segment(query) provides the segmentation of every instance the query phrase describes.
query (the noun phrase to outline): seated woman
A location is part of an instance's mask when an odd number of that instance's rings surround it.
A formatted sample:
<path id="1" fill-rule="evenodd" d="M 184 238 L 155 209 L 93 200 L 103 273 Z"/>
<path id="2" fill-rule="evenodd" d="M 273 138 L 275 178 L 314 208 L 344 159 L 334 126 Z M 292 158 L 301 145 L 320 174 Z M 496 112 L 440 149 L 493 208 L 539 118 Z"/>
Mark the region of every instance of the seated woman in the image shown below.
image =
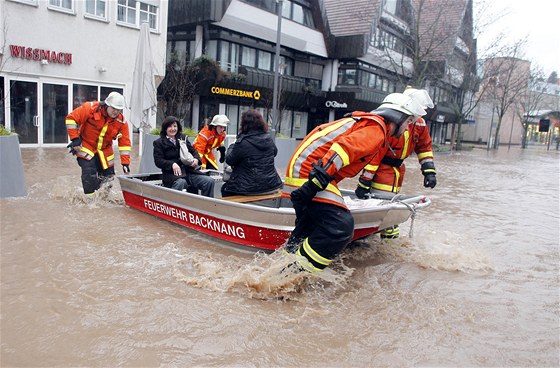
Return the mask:
<path id="1" fill-rule="evenodd" d="M 240 133 L 238 134 L 236 142 L 230 145 L 225 158 L 226 164 L 232 167 L 232 171 L 230 179 L 222 186 L 222 197 L 236 195 L 252 195 L 272 191 L 282 187 L 282 181 L 276 170 L 273 162 L 278 150 L 272 138 L 268 132 L 268 127 L 262 116 L 257 110 L 252 109 L 243 113 L 240 126 Z"/>
<path id="2" fill-rule="evenodd" d="M 160 136 L 157 140 L 153 142 L 153 153 L 155 165 L 162 170 L 162 181 L 164 186 L 170 188 L 178 190 L 195 188 L 197 191 L 200 190 L 203 196 L 214 197 L 214 180 L 196 169 L 202 163 L 198 153 L 191 144 L 186 136 L 182 134 L 182 127 L 178 119 L 173 116 L 169 116 L 163 120 Z M 186 141 L 189 152 L 193 155 L 194 159 L 190 166 L 183 164 L 180 159 L 180 151 L 179 138 Z"/>

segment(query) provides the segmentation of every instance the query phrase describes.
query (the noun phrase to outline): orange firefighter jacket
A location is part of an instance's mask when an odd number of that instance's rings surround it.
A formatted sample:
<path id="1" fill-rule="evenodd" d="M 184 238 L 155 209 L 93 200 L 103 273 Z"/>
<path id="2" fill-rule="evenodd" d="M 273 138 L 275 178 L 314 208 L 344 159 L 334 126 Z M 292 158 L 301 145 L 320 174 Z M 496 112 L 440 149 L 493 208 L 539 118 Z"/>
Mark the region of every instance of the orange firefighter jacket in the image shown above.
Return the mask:
<path id="1" fill-rule="evenodd" d="M 388 192 L 398 193 L 401 189 L 406 169 L 403 161 L 410 155 L 415 152 L 421 165 L 426 162 L 433 161 L 432 141 L 425 119 L 419 118 L 412 124 L 410 124 L 408 128 L 401 137 L 388 137 L 388 143 L 391 148 L 387 150 L 386 154 L 378 168 L 369 179 L 373 179 L 372 189 Z M 371 172 L 364 175 L 367 177 L 371 175 Z"/>
<path id="2" fill-rule="evenodd" d="M 211 126 L 204 126 L 200 131 L 194 141 L 193 146 L 198 152 L 201 158 L 202 164 L 202 168 L 205 169 L 208 161 L 215 167 L 218 167 L 217 161 L 213 153 L 213 149 L 224 145 L 224 141 L 226 137 L 226 131 L 222 132 L 219 136 Z"/>
<path id="3" fill-rule="evenodd" d="M 318 126 L 310 133 L 304 139 L 295 151 L 288 164 L 282 196 L 288 199 L 292 191 L 302 186 L 307 180 L 312 167 L 312 163 L 316 163 L 320 158 L 329 175 L 334 176 L 334 180 L 329 184 L 325 190 L 318 192 L 313 201 L 335 204 L 340 207 L 347 208 L 337 184 L 344 178 L 354 177 L 364 169 L 369 170 L 369 166 L 377 168 L 387 149 L 386 139 L 387 129 L 384 119 L 380 116 L 373 114 L 360 112 L 348 117 Z"/>
<path id="4" fill-rule="evenodd" d="M 122 165 L 129 165 L 131 146 L 128 124 L 121 113 L 115 119 L 111 118 L 106 115 L 106 109 L 98 101 L 94 102 L 87 102 L 77 108 L 67 115 L 66 120 L 66 127 L 70 140 L 81 137 L 82 141 L 82 148 L 76 155 L 89 161 L 98 153 L 103 169 L 106 169 L 114 166 L 113 140 L 118 138 L 118 145 Z"/>

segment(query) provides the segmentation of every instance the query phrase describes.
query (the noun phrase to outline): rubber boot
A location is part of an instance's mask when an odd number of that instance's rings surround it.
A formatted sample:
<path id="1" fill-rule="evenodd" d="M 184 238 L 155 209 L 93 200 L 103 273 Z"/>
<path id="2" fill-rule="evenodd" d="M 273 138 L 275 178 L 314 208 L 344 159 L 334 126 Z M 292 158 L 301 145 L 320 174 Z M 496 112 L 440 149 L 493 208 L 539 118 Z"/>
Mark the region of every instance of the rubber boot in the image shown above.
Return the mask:
<path id="1" fill-rule="evenodd" d="M 383 229 L 380 234 L 381 239 L 395 239 L 399 238 L 399 227 L 400 226 L 396 225 L 389 228 Z"/>

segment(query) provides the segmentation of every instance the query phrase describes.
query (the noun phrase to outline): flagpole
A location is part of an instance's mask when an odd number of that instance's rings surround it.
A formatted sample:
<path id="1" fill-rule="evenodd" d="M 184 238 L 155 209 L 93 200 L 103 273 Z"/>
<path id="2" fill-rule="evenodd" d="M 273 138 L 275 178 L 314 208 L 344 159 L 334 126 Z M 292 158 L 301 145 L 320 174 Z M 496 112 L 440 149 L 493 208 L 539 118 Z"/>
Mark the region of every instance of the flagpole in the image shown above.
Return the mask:
<path id="1" fill-rule="evenodd" d="M 273 99 L 272 105 L 273 110 L 272 117 L 273 129 L 277 128 L 278 119 L 278 115 L 279 83 L 279 75 L 280 55 L 281 33 L 282 10 L 283 6 L 283 0 L 276 0 L 277 5 L 277 14 L 278 18 L 277 27 L 277 36 L 275 53 L 274 72 Z"/>

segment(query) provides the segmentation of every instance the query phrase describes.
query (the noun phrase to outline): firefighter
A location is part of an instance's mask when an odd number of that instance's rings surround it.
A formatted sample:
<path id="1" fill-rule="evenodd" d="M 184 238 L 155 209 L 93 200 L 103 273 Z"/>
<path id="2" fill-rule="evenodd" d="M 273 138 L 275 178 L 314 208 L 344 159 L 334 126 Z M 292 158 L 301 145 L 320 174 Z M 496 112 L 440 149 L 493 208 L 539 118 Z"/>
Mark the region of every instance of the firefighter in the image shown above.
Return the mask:
<path id="1" fill-rule="evenodd" d="M 425 120 L 420 117 L 410 125 L 401 137 L 388 137 L 388 143 L 390 148 L 377 169 L 372 168 L 369 172 L 365 172 L 360 179 L 356 193 L 360 198 L 364 198 L 370 191 L 374 193 L 389 193 L 396 194 L 400 192 L 405 174 L 405 165 L 403 161 L 411 154 L 415 152 L 421 166 L 425 187 L 433 188 L 437 185 L 435 167 L 433 159 L 432 140 Z M 409 86 L 405 89 L 404 94 L 416 100 L 424 109 L 433 108 L 434 105 L 427 91 L 423 89 L 414 89 Z M 395 225 L 380 232 L 380 238 L 385 239 L 394 239 L 399 237 L 399 226 Z"/>
<path id="2" fill-rule="evenodd" d="M 202 169 L 209 169 L 218 170 L 218 166 L 217 161 L 212 150 L 216 147 L 220 154 L 219 162 L 223 163 L 225 159 L 225 150 L 224 141 L 226 137 L 226 128 L 229 122 L 229 120 L 226 115 L 215 115 L 209 125 L 202 128 L 195 139 L 193 146 L 198 152 L 202 160 Z"/>
<path id="3" fill-rule="evenodd" d="M 344 201 L 337 184 L 344 178 L 353 177 L 360 173 L 366 165 L 377 166 L 387 151 L 387 136 L 401 136 L 407 128 L 408 124 L 426 113 L 420 104 L 406 95 L 399 93 L 394 93 L 387 96 L 381 105 L 370 113 L 358 112 L 348 117 L 318 126 L 302 141 L 288 163 L 282 197 L 291 199 L 296 213 L 295 227 L 285 246 L 285 251 L 298 254 L 297 267 L 310 272 L 323 270 L 330 264 L 335 256 L 341 252 L 352 239 L 354 227 L 354 220 Z"/>
<path id="4" fill-rule="evenodd" d="M 115 176 L 114 163 L 113 140 L 118 139 L 118 146 L 123 172 L 129 173 L 131 143 L 129 133 L 129 126 L 122 113 L 125 106 L 124 96 L 117 92 L 111 92 L 104 101 L 87 102 L 72 111 L 66 118 L 66 128 L 71 141 L 68 147 L 71 153 L 75 155 L 78 163 L 82 170 L 81 179 L 84 193 L 88 196 L 93 196 L 95 192 L 103 183 L 111 181 Z"/>

